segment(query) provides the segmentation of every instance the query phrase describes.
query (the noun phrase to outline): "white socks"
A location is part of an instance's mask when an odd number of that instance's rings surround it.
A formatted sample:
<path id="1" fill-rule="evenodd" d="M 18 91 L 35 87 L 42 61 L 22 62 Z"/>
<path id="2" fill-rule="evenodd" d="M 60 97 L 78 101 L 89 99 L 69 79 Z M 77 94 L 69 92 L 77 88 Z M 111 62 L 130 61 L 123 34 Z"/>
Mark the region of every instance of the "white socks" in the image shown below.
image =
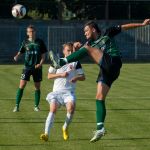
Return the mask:
<path id="1" fill-rule="evenodd" d="M 67 58 L 63 58 L 63 59 L 66 63 L 67 65 L 68 61 Z"/>
<path id="2" fill-rule="evenodd" d="M 46 120 L 45 127 L 45 134 L 48 134 L 49 136 L 50 132 L 51 127 L 52 128 L 54 120 L 54 113 L 53 112 L 49 112 L 49 113 Z"/>
<path id="3" fill-rule="evenodd" d="M 51 129 L 53 125 L 54 119 L 55 114 L 51 112 L 49 112 L 49 113 L 46 120 L 45 127 L 45 135 L 46 133 L 49 137 L 50 132 L 50 128 Z M 72 121 L 72 117 L 73 115 L 69 113 L 67 113 L 64 125 L 63 124 L 63 129 L 66 129 L 71 122 Z"/>
<path id="4" fill-rule="evenodd" d="M 66 129 L 71 122 L 72 121 L 72 117 L 73 115 L 69 113 L 67 113 L 64 125 L 63 124 L 63 129 Z"/>

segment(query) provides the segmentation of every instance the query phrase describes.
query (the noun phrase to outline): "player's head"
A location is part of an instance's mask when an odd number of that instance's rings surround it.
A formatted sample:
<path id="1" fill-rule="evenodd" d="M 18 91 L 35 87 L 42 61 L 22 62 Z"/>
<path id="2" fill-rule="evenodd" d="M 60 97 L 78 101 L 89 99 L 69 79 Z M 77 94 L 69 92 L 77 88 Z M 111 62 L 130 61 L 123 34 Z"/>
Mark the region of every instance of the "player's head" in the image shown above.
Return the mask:
<path id="1" fill-rule="evenodd" d="M 87 40 L 90 39 L 95 39 L 97 36 L 98 35 L 102 34 L 101 33 L 101 32 L 97 24 L 93 21 L 91 21 L 87 22 L 84 26 L 84 33 L 85 35 Z"/>
<path id="2" fill-rule="evenodd" d="M 65 57 L 69 56 L 73 51 L 73 43 L 72 42 L 68 42 L 68 43 L 63 44 L 63 53 Z"/>
<path id="3" fill-rule="evenodd" d="M 28 38 L 35 38 L 35 34 L 36 30 L 34 26 L 33 25 L 29 25 L 27 28 L 27 34 Z"/>

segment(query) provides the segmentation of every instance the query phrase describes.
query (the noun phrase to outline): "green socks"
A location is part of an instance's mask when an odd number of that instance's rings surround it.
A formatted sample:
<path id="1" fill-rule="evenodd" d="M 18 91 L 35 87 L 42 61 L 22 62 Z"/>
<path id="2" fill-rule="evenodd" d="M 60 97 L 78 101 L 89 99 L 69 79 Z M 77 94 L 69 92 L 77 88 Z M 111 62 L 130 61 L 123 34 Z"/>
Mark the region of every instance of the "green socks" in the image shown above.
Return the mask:
<path id="1" fill-rule="evenodd" d="M 35 107 L 38 107 L 40 100 L 40 94 L 41 94 L 40 90 L 35 90 Z"/>
<path id="2" fill-rule="evenodd" d="M 22 89 L 18 88 L 16 98 L 16 105 L 18 108 L 23 94 L 23 90 L 25 89 Z"/>
<path id="3" fill-rule="evenodd" d="M 105 101 L 103 100 L 96 100 L 96 112 L 97 126 L 97 130 L 99 130 L 103 128 L 104 127 L 104 123 L 106 114 Z"/>
<path id="4" fill-rule="evenodd" d="M 87 56 L 88 56 L 88 52 L 86 48 L 85 47 L 81 47 L 80 49 L 74 52 L 70 55 L 68 56 L 64 59 L 60 59 L 60 66 L 62 66 L 68 63 L 77 61 Z"/>
<path id="5" fill-rule="evenodd" d="M 24 89 L 22 89 L 18 88 L 16 98 L 16 105 L 19 109 L 19 105 L 23 94 Z M 40 90 L 35 90 L 35 107 L 38 107 L 40 100 Z"/>

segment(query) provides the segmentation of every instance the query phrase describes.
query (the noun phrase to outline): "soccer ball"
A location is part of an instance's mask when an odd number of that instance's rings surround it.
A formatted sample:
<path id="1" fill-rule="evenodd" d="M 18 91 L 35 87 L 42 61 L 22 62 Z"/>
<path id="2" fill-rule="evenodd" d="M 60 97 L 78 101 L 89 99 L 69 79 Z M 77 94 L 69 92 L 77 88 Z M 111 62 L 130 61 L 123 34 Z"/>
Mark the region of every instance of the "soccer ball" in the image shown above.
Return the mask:
<path id="1" fill-rule="evenodd" d="M 12 9 L 12 13 L 13 17 L 21 19 L 22 18 L 26 15 L 26 10 L 25 6 L 24 6 L 20 4 L 17 4 L 13 6 Z"/>

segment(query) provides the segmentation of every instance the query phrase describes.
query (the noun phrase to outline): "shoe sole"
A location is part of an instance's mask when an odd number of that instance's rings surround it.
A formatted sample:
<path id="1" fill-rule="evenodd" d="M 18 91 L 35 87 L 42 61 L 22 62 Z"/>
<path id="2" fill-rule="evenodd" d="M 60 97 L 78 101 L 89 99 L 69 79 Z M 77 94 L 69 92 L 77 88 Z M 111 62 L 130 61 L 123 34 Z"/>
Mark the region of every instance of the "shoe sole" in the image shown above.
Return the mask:
<path id="1" fill-rule="evenodd" d="M 59 68 L 58 65 L 58 61 L 57 63 L 56 58 L 57 56 L 52 52 L 54 51 L 49 51 L 49 57 L 52 63 L 52 66 L 57 69 Z"/>
<path id="2" fill-rule="evenodd" d="M 69 139 L 69 134 L 67 138 L 64 138 L 64 129 L 62 127 L 63 137 L 63 138 L 65 141 Z"/>
<path id="3" fill-rule="evenodd" d="M 102 134 L 97 138 L 89 141 L 92 143 L 99 141 L 102 137 L 103 136 L 106 134 L 104 133 Z"/>
<path id="4" fill-rule="evenodd" d="M 47 142 L 49 140 L 47 139 L 39 138 L 42 139 L 40 140 Z"/>
<path id="5" fill-rule="evenodd" d="M 19 112 L 19 109 L 15 110 L 12 111 L 14 112 Z"/>
<path id="6" fill-rule="evenodd" d="M 48 138 L 45 139 L 45 137 L 40 136 L 40 140 L 42 140 L 46 142 L 48 141 Z"/>
<path id="7" fill-rule="evenodd" d="M 39 112 L 41 110 L 39 109 L 34 109 L 35 112 Z"/>
<path id="8" fill-rule="evenodd" d="M 93 140 L 90 140 L 91 144 L 92 143 L 96 142 L 100 140 L 102 136 Z"/>

